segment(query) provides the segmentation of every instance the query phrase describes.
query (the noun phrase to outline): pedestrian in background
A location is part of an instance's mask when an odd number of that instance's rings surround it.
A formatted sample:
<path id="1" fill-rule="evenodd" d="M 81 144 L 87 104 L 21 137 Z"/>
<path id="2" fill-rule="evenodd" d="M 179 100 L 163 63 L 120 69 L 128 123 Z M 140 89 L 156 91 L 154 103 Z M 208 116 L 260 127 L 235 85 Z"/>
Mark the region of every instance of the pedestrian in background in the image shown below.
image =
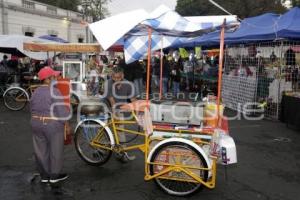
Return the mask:
<path id="1" fill-rule="evenodd" d="M 130 66 L 131 70 L 132 68 L 133 74 L 133 81 L 135 88 L 136 95 L 139 96 L 143 93 L 143 68 L 139 61 L 137 61 L 133 62 Z"/>
<path id="2" fill-rule="evenodd" d="M 174 65 L 173 66 L 171 72 L 171 78 L 173 90 L 173 95 L 176 99 L 177 98 L 179 97 L 177 96 L 180 91 L 180 87 L 181 73 L 179 64 L 176 62 L 172 64 Z"/>
<path id="3" fill-rule="evenodd" d="M 169 87 L 170 73 L 171 69 L 170 68 L 170 64 L 166 57 L 167 56 L 163 56 L 163 61 L 162 78 L 162 92 L 165 96 L 166 95 L 168 91 L 169 93 Z"/>

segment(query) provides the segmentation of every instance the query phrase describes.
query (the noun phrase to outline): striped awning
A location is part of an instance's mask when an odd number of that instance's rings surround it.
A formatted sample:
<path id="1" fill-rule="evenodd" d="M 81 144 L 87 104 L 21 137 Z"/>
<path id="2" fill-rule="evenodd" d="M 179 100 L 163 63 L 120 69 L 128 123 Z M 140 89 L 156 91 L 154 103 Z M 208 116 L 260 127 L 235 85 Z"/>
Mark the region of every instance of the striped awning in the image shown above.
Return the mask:
<path id="1" fill-rule="evenodd" d="M 36 52 L 60 52 L 73 53 L 78 52 L 76 53 L 95 52 L 101 52 L 102 50 L 99 44 L 86 44 L 78 43 L 74 44 L 70 43 L 66 44 L 56 44 L 38 43 L 24 43 L 23 46 L 24 50 Z"/>

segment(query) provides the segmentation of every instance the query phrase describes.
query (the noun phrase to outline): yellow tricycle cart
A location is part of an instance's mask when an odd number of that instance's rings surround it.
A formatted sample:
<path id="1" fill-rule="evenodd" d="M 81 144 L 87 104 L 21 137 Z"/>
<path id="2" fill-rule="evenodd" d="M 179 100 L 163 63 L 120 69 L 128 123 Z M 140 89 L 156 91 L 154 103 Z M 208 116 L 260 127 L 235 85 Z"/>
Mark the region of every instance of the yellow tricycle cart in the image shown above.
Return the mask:
<path id="1" fill-rule="evenodd" d="M 200 125 L 191 126 L 190 123 L 186 126 L 162 123 L 153 123 L 151 118 L 156 114 L 151 109 L 151 103 L 149 99 L 150 79 L 151 41 L 151 28 L 149 28 L 147 80 L 146 89 L 146 100 L 137 101 L 122 107 L 123 111 L 131 112 L 131 115 L 125 119 L 118 118 L 107 110 L 103 110 L 106 106 L 100 103 L 94 103 L 90 105 L 79 105 L 79 111 L 81 111 L 80 120 L 75 130 L 75 143 L 76 151 L 83 160 L 89 164 L 99 166 L 107 162 L 113 152 L 117 155 L 124 155 L 128 151 L 138 149 L 145 153 L 145 180 L 154 180 L 158 186 L 171 195 L 182 196 L 192 194 L 202 187 L 214 188 L 216 181 L 216 168 L 217 161 L 225 165 L 232 164 L 237 162 L 235 145 L 233 140 L 225 131 L 220 128 L 222 118 L 220 114 L 222 110 L 220 102 L 224 39 L 224 32 L 225 28 L 223 25 L 221 33 L 219 76 L 218 85 L 218 97 L 215 104 L 206 105 L 205 118 L 206 126 Z M 134 136 L 126 142 L 120 141 L 120 135 L 124 132 Z M 143 130 L 126 128 L 123 126 L 137 125 L 143 126 Z M 142 136 L 143 140 L 138 144 L 130 144 L 137 136 Z M 215 110 L 217 113 L 210 116 L 210 110 Z"/>
<path id="2" fill-rule="evenodd" d="M 145 180 L 153 180 L 165 191 L 170 194 L 180 196 L 188 195 L 195 192 L 202 187 L 215 188 L 216 172 L 216 164 L 218 160 L 224 164 L 231 164 L 236 162 L 235 146 L 231 137 L 226 134 L 224 130 L 206 127 L 190 126 L 187 128 L 159 123 L 155 124 L 152 123 L 149 103 L 144 100 L 140 100 L 121 107 L 122 111 L 131 112 L 131 116 L 127 120 L 120 119 L 107 111 L 102 109 L 105 105 L 98 104 L 80 105 L 78 110 L 81 110 L 81 120 L 75 130 L 75 144 L 76 150 L 80 157 L 87 163 L 91 165 L 98 166 L 105 164 L 109 159 L 113 152 L 117 155 L 122 155 L 128 151 L 138 149 L 145 153 Z M 136 137 L 125 143 L 120 141 L 120 135 L 124 132 L 131 135 L 141 135 L 144 139 L 138 144 L 133 144 L 129 143 Z M 125 128 L 122 126 L 138 124 L 144 128 L 141 130 Z M 102 114 L 98 114 L 102 111 Z"/>

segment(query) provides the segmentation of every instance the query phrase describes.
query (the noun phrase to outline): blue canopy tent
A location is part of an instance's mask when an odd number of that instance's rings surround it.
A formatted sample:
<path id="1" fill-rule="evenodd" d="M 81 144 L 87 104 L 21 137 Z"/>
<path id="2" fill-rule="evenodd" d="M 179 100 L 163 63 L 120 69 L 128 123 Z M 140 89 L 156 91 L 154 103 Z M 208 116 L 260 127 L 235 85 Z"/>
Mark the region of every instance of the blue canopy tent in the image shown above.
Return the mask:
<path id="1" fill-rule="evenodd" d="M 300 7 L 295 7 L 281 16 L 273 13 L 268 13 L 254 17 L 244 19 L 241 23 L 239 28 L 234 32 L 227 32 L 225 35 L 225 44 L 231 44 L 246 43 L 264 41 L 272 41 L 278 39 L 291 39 L 296 40 L 300 39 L 300 25 L 299 21 L 300 17 Z M 191 41 L 184 41 L 181 45 L 189 47 L 192 46 L 214 46 L 218 44 L 220 32 L 216 31 L 196 38 Z"/>
<path id="2" fill-rule="evenodd" d="M 277 22 L 278 26 L 277 33 L 278 37 L 288 39 L 300 39 L 300 21 L 299 23 L 300 17 L 300 8 L 298 7 L 294 7 L 296 8 L 292 8 L 291 10 L 280 17 L 279 18 Z"/>
<path id="3" fill-rule="evenodd" d="M 60 43 L 67 43 L 69 42 L 65 40 L 56 36 L 48 35 L 42 35 L 44 36 L 40 36 L 39 38 L 52 41 Z"/>
<path id="4" fill-rule="evenodd" d="M 227 44 L 238 43 L 252 42 L 259 41 L 268 41 L 280 39 L 300 39 L 300 25 L 299 21 L 300 17 L 300 7 L 295 7 L 290 10 L 283 15 L 279 15 L 271 13 L 267 13 L 256 17 L 248 18 L 242 21 L 239 29 L 233 33 L 229 33 L 225 35 L 225 41 Z"/>
<path id="5" fill-rule="evenodd" d="M 277 36 L 276 30 L 277 24 L 277 20 L 279 15 L 271 13 L 269 13 L 258 16 L 244 19 L 241 23 L 239 28 L 234 32 L 227 31 L 225 34 L 225 43 L 227 44 L 242 43 L 246 43 L 255 41 L 270 40 L 274 40 Z M 215 46 L 219 44 L 220 38 L 220 31 L 215 31 L 196 38 L 190 41 L 185 41 L 180 45 L 189 47 L 194 46 Z"/>
<path id="6" fill-rule="evenodd" d="M 224 41 L 237 43 L 240 42 L 258 41 L 265 40 L 273 40 L 277 37 L 277 33 L 276 33 L 278 25 L 277 21 L 279 16 L 279 15 L 271 13 L 268 13 L 254 17 L 244 19 L 241 23 L 240 27 L 235 32 L 226 34 L 225 39 L 226 40 Z"/>

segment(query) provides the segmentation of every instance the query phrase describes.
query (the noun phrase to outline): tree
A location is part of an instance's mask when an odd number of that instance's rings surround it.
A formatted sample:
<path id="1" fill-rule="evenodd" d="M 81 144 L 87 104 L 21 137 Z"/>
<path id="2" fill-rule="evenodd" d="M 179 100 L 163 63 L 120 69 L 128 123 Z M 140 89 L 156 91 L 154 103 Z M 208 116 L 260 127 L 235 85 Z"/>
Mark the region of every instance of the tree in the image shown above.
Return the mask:
<path id="1" fill-rule="evenodd" d="M 110 14 L 109 13 L 109 12 L 106 6 L 107 6 L 108 2 L 112 0 L 85 0 L 82 6 L 82 12 L 86 14 L 85 15 L 92 17 L 93 22 L 103 19 Z"/>
<path id="2" fill-rule="evenodd" d="M 61 8 L 74 11 L 78 11 L 78 7 L 80 0 L 57 0 L 57 2 L 56 6 Z"/>
<path id="3" fill-rule="evenodd" d="M 36 0 L 36 1 L 50 5 L 52 5 L 63 9 L 75 11 L 79 11 L 77 10 L 79 3 L 80 0 Z"/>
<path id="4" fill-rule="evenodd" d="M 215 0 L 216 4 L 217 3 L 233 14 L 238 15 L 239 18 L 243 18 L 255 16 L 268 12 L 284 13 L 287 9 L 282 5 L 280 0 Z M 221 10 L 210 3 L 209 0 L 177 0 L 176 11 L 180 14 L 184 16 L 194 16 L 217 15 L 222 15 L 227 14 Z"/>
<path id="5" fill-rule="evenodd" d="M 293 7 L 298 6 L 300 6 L 300 0 L 292 0 L 292 5 Z"/>

